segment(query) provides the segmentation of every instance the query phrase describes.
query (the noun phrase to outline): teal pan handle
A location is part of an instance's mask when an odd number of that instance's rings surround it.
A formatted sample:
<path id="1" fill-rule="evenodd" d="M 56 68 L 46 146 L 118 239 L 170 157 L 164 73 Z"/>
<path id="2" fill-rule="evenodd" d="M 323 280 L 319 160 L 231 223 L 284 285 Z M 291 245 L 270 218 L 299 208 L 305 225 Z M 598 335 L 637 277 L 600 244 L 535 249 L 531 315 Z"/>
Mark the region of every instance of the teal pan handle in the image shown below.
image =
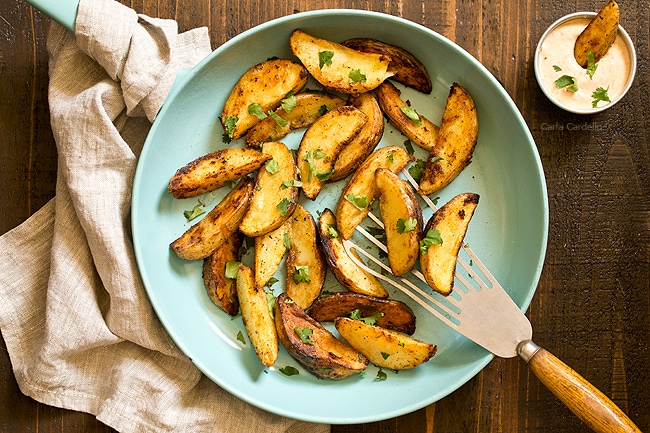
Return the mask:
<path id="1" fill-rule="evenodd" d="M 74 32 L 75 25 L 79 3 L 80 0 L 26 0 L 26 2 L 30 4 L 63 26 L 69 31 Z"/>

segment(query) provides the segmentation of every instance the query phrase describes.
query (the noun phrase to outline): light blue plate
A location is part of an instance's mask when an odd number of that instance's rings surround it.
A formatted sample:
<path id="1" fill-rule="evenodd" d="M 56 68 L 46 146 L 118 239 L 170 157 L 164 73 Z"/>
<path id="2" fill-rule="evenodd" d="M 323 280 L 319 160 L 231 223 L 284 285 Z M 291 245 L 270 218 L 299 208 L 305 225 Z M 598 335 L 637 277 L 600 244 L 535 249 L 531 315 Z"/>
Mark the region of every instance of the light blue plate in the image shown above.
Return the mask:
<path id="1" fill-rule="evenodd" d="M 405 48 L 421 60 L 429 70 L 435 90 L 428 96 L 402 87 L 404 96 L 424 115 L 439 123 L 450 85 L 456 80 L 471 93 L 479 110 L 480 132 L 473 163 L 450 185 L 438 194 L 442 204 L 459 192 L 479 192 L 481 199 L 466 239 L 522 309 L 526 309 L 535 291 L 543 263 L 547 239 L 548 207 L 544 176 L 535 144 L 519 111 L 499 83 L 482 65 L 455 44 L 422 26 L 391 16 L 355 10 L 324 10 L 297 14 L 269 22 L 243 33 L 223 45 L 181 79 L 159 113 L 140 157 L 133 193 L 132 221 L 135 250 L 142 277 L 155 311 L 178 346 L 209 378 L 234 395 L 270 412 L 307 421 L 340 424 L 371 422 L 406 414 L 439 400 L 467 382 L 492 359 L 492 355 L 433 318 L 407 298 L 389 288 L 392 297 L 403 299 L 413 307 L 419 321 L 415 337 L 439 345 L 439 351 L 431 361 L 414 369 L 400 372 L 387 371 L 386 381 L 375 381 L 378 368 L 371 366 L 364 375 L 355 375 L 343 381 L 319 380 L 299 367 L 300 375 L 287 377 L 278 370 L 286 365 L 299 366 L 282 348 L 275 367 L 268 369 L 259 362 L 249 342 L 245 346 L 236 339 L 239 332 L 245 333 L 241 318 L 231 319 L 212 304 L 203 286 L 200 262 L 183 262 L 172 253 L 168 244 L 190 227 L 182 212 L 195 206 L 198 199 L 176 200 L 166 193 L 167 183 L 177 168 L 203 154 L 224 147 L 219 117 L 224 102 L 239 77 L 250 67 L 273 56 L 291 56 L 288 44 L 290 32 L 298 27 L 313 35 L 339 41 L 354 37 L 371 37 Z M 327 207 L 334 208 L 345 180 L 328 186 L 314 202 L 303 201 L 312 214 Z M 380 145 L 403 145 L 405 138 L 391 127 L 387 127 Z M 283 140 L 291 148 L 297 148 L 302 130 Z M 341 290 L 330 274 L 325 289 Z M 206 199 L 214 205 L 224 191 Z M 282 290 L 282 283 L 275 284 L 276 295 Z M 230 144 L 242 147 L 242 139 Z M 418 149 L 417 157 L 427 157 Z"/>

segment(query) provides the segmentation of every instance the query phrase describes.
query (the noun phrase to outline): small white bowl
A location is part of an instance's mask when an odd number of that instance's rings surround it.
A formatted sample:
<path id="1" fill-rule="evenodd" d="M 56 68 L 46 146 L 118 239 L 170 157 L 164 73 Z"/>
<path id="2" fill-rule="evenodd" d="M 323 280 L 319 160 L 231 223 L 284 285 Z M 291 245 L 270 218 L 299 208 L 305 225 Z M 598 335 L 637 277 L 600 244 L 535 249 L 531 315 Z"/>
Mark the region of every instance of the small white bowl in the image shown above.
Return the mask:
<path id="1" fill-rule="evenodd" d="M 635 49 L 632 41 L 627 32 L 619 25 L 617 38 L 621 39 L 627 51 L 629 58 L 629 69 L 627 72 L 627 77 L 621 91 L 615 97 L 611 98 L 611 102 L 595 107 L 570 105 L 565 102 L 558 100 L 558 91 L 555 87 L 554 79 L 549 81 L 548 71 L 542 71 L 541 66 L 542 60 L 541 55 L 542 49 L 550 34 L 560 26 L 572 20 L 585 19 L 593 19 L 597 14 L 593 12 L 575 12 L 559 19 L 549 26 L 540 39 L 537 46 L 534 59 L 534 68 L 537 81 L 544 94 L 557 106 L 566 111 L 578 114 L 592 114 L 604 111 L 613 106 L 624 97 L 632 85 L 635 75 L 637 64 L 637 58 Z M 573 41 L 568 40 L 568 45 L 572 54 L 573 50 Z M 557 72 L 558 78 L 562 72 Z"/>

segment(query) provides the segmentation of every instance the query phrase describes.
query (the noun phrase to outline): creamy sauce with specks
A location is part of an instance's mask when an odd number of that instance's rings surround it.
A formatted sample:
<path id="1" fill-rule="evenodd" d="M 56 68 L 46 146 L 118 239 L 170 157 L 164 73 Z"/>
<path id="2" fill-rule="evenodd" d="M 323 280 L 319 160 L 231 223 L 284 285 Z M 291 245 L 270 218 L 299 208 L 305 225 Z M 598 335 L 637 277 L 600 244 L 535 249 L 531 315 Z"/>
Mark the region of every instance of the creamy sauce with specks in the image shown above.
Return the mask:
<path id="1" fill-rule="evenodd" d="M 575 40 L 589 23 L 590 18 L 578 18 L 561 24 L 549 32 L 542 44 L 539 55 L 538 73 L 546 92 L 551 95 L 561 104 L 578 109 L 592 109 L 592 93 L 599 87 L 606 89 L 610 100 L 614 101 L 624 90 L 630 73 L 630 57 L 627 46 L 621 37 L 617 35 L 615 42 L 605 55 L 597 63 L 597 68 L 592 80 L 587 74 L 586 70 L 576 62 L 573 53 Z M 574 77 L 578 86 L 578 91 L 572 92 L 556 87 L 555 81 L 563 75 L 568 75 Z M 598 108 L 610 102 L 599 101 Z M 556 66 L 562 69 L 556 72 Z"/>

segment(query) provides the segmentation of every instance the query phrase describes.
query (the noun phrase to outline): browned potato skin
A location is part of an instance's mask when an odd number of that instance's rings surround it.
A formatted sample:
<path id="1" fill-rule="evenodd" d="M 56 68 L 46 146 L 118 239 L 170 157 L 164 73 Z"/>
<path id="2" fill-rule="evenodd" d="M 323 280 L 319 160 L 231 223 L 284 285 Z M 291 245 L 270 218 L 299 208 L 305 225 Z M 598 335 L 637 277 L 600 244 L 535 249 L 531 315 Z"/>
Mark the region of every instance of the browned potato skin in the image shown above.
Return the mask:
<path id="1" fill-rule="evenodd" d="M 418 114 L 421 122 L 419 126 L 406 116 L 400 107 L 405 106 L 410 106 L 410 104 L 402 100 L 400 90 L 388 81 L 383 83 L 374 91 L 377 96 L 380 107 L 385 114 L 390 124 L 396 128 L 403 134 L 417 145 L 426 150 L 431 151 L 435 146 L 438 141 L 439 131 L 439 127 L 426 117 Z"/>
<path id="2" fill-rule="evenodd" d="M 290 36 L 290 45 L 292 53 L 298 58 L 316 80 L 326 88 L 346 94 L 363 93 L 373 89 L 392 75 L 388 70 L 390 59 L 387 55 L 368 53 L 364 53 L 344 46 L 338 43 L 312 36 L 299 29 L 295 29 Z M 324 51 L 333 51 L 332 65 L 320 67 L 318 53 Z M 365 81 L 351 81 L 349 74 L 353 69 L 358 69 L 367 76 Z"/>
<path id="3" fill-rule="evenodd" d="M 452 292 L 457 258 L 469 224 L 479 201 L 479 195 L 474 193 L 463 193 L 456 196 L 436 211 L 429 220 L 424 230 L 424 234 L 434 228 L 439 229 L 443 244 L 430 246 L 426 254 L 420 254 L 420 263 L 422 272 L 429 286 L 434 290 L 446 296 Z"/>
<path id="4" fill-rule="evenodd" d="M 277 297 L 274 309 L 275 322 L 279 338 L 288 353 L 301 365 L 308 371 L 319 378 L 327 379 L 340 380 L 362 371 L 368 366 L 368 360 L 356 350 L 339 340 L 335 336 L 307 314 L 284 293 Z M 304 343 L 296 333 L 296 328 L 310 328 L 313 332 L 311 338 L 313 344 Z"/>
<path id="5" fill-rule="evenodd" d="M 279 350 L 279 346 L 277 330 L 275 326 L 275 322 L 271 314 L 265 291 L 256 285 L 254 279 L 254 271 L 250 268 L 241 264 L 237 276 L 236 284 L 237 292 L 240 303 L 242 318 L 246 331 L 257 355 L 263 364 L 270 367 L 274 364 L 277 358 Z"/>
<path id="6" fill-rule="evenodd" d="M 193 225 L 182 235 L 171 243 L 170 247 L 179 258 L 187 260 L 199 260 L 207 257 L 224 244 L 229 237 L 238 230 L 239 225 L 250 204 L 253 188 L 253 179 L 249 177 L 244 177 L 233 190 L 228 193 L 219 204 L 197 223 Z"/>
<path id="7" fill-rule="evenodd" d="M 381 194 L 380 199 L 380 209 L 385 228 L 388 257 L 392 273 L 397 276 L 403 275 L 411 270 L 419 258 L 419 244 L 424 224 L 419 200 L 410 184 L 388 169 L 381 168 L 376 171 L 376 184 Z M 407 220 L 413 219 L 417 222 L 415 229 L 401 234 L 397 230 L 397 225 L 400 218 Z"/>
<path id="8" fill-rule="evenodd" d="M 596 63 L 605 55 L 616 39 L 620 18 L 620 11 L 616 2 L 612 0 L 607 3 L 591 21 L 575 41 L 574 50 L 574 56 L 577 62 L 584 68 L 588 67 L 587 54 L 590 50 L 593 52 Z"/>
<path id="9" fill-rule="evenodd" d="M 409 305 L 397 300 L 381 299 L 374 297 L 351 292 L 338 292 L 318 298 L 308 310 L 308 314 L 319 322 L 333 322 L 337 317 L 348 316 L 352 310 L 359 309 L 361 317 L 369 317 L 379 313 L 384 314 L 374 323 L 378 326 L 411 335 L 416 331 L 416 318 Z"/>
<path id="10" fill-rule="evenodd" d="M 297 179 L 297 171 L 293 155 L 286 145 L 280 142 L 268 142 L 262 148 L 262 153 L 271 155 L 273 160 L 278 161 L 279 171 L 272 174 L 264 167 L 258 171 L 255 187 L 253 191 L 250 206 L 241 222 L 239 229 L 246 235 L 250 237 L 261 236 L 277 228 L 290 217 L 296 206 L 299 194 L 299 187 L 291 186 L 285 188 L 281 187 L 283 182 Z M 288 204 L 286 213 L 279 211 L 276 206 L 284 199 L 288 199 Z"/>
<path id="11" fill-rule="evenodd" d="M 294 300 L 300 308 L 307 309 L 320 294 L 325 280 L 327 269 L 325 258 L 322 251 L 317 233 L 316 224 L 312 215 L 302 205 L 298 204 L 290 219 L 290 232 L 291 246 L 288 252 L 286 262 L 286 292 L 290 298 Z M 296 283 L 293 278 L 294 271 L 296 266 L 308 266 L 310 279 L 309 283 L 303 281 Z"/>
<path id="12" fill-rule="evenodd" d="M 283 128 L 270 116 L 261 120 L 247 132 L 245 143 L 247 147 L 256 148 L 260 148 L 262 143 L 272 141 L 278 141 L 294 130 L 311 125 L 315 121 L 322 115 L 323 107 L 330 111 L 346 104 L 344 99 L 336 95 L 328 93 L 302 92 L 296 95 L 296 106 L 288 113 L 280 106 L 274 112 L 288 123 Z"/>
<path id="13" fill-rule="evenodd" d="M 354 138 L 346 145 L 342 149 L 335 163 L 335 170 L 329 182 L 341 180 L 351 174 L 375 148 L 381 139 L 384 131 L 384 121 L 383 114 L 375 97 L 371 92 L 357 94 L 351 95 L 348 101 L 348 104 L 360 110 L 368 117 L 368 121 Z"/>
<path id="14" fill-rule="evenodd" d="M 404 149 L 398 146 L 388 146 L 378 149 L 368 156 L 352 176 L 343 190 L 339 199 L 336 211 L 337 230 L 344 239 L 350 238 L 358 225 L 368 214 L 370 203 L 378 198 L 380 194 L 375 181 L 375 171 L 382 167 L 387 168 L 394 172 L 399 172 L 410 162 L 414 160 L 413 155 L 408 154 Z M 369 205 L 362 209 L 356 207 L 345 198 L 349 194 L 367 197 Z"/>
<path id="15" fill-rule="evenodd" d="M 389 64 L 388 71 L 393 73 L 392 80 L 399 82 L 426 94 L 430 94 L 432 90 L 432 85 L 430 77 L 424 65 L 414 56 L 409 52 L 403 48 L 370 38 L 354 38 L 342 42 L 343 45 L 356 50 L 364 52 L 368 52 L 385 55 L 391 59 Z"/>
<path id="16" fill-rule="evenodd" d="M 389 294 L 377 278 L 360 267 L 349 257 L 340 237 L 331 237 L 329 231 L 329 226 L 336 226 L 336 220 L 334 214 L 330 209 L 326 208 L 322 213 L 319 219 L 319 234 L 324 253 L 330 270 L 342 286 L 353 292 L 378 298 L 387 298 Z M 352 252 L 359 261 L 363 261 L 357 252 L 353 250 Z"/>
<path id="17" fill-rule="evenodd" d="M 288 219 L 279 227 L 264 235 L 260 236 L 254 238 L 254 258 L 255 280 L 258 287 L 262 287 L 266 285 L 271 277 L 274 275 L 286 253 L 287 249 L 285 245 L 285 235 L 289 237 L 290 227 L 290 220 Z"/>
<path id="18" fill-rule="evenodd" d="M 339 316 L 335 321 L 336 328 L 344 339 L 353 347 L 365 355 L 370 362 L 380 367 L 395 370 L 403 370 L 413 368 L 431 359 L 437 351 L 437 346 L 417 340 L 401 333 L 365 323 L 361 321 Z"/>
<path id="19" fill-rule="evenodd" d="M 226 101 L 222 111 L 221 121 L 225 131 L 225 123 L 228 117 L 236 116 L 238 120 L 230 137 L 234 139 L 242 137 L 253 126 L 259 122 L 259 118 L 248 112 L 249 104 L 255 103 L 259 104 L 265 113 L 276 108 L 282 99 L 291 92 L 296 93 L 307 83 L 309 72 L 299 63 L 286 59 L 275 59 L 263 62 L 247 70 L 237 82 Z"/>
<path id="20" fill-rule="evenodd" d="M 240 232 L 236 231 L 225 241 L 223 245 L 210 255 L 204 259 L 203 268 L 203 276 L 204 282 L 208 295 L 216 306 L 231 316 L 236 316 L 239 312 L 239 304 L 236 287 L 236 281 L 225 276 L 226 263 L 230 261 L 239 261 L 239 251 L 243 241 L 243 237 Z"/>
<path id="21" fill-rule="evenodd" d="M 168 187 L 168 192 L 178 199 L 194 197 L 215 190 L 230 181 L 235 181 L 260 168 L 271 156 L 263 154 L 255 150 L 238 148 L 227 148 L 204 155 L 190 162 L 177 170 L 170 180 Z"/>
<path id="22" fill-rule="evenodd" d="M 442 118 L 438 141 L 431 151 L 426 163 L 424 171 L 419 183 L 419 193 L 426 195 L 432 194 L 450 183 L 471 161 L 478 137 L 479 125 L 477 110 L 473 100 L 468 92 L 456 82 L 451 87 Z M 435 156 L 443 159 L 434 161 Z"/>
<path id="23" fill-rule="evenodd" d="M 319 179 L 315 174 L 322 173 L 327 173 L 333 170 L 337 159 L 342 149 L 351 142 L 367 122 L 368 118 L 362 111 L 350 106 L 342 106 L 325 114 L 311 124 L 303 136 L 297 154 L 297 165 L 300 175 L 304 195 L 309 199 L 314 200 L 320 192 L 326 182 Z M 314 160 L 315 169 L 310 177 L 310 167 L 306 157 L 311 150 L 319 150 L 324 153 L 325 157 Z"/>

